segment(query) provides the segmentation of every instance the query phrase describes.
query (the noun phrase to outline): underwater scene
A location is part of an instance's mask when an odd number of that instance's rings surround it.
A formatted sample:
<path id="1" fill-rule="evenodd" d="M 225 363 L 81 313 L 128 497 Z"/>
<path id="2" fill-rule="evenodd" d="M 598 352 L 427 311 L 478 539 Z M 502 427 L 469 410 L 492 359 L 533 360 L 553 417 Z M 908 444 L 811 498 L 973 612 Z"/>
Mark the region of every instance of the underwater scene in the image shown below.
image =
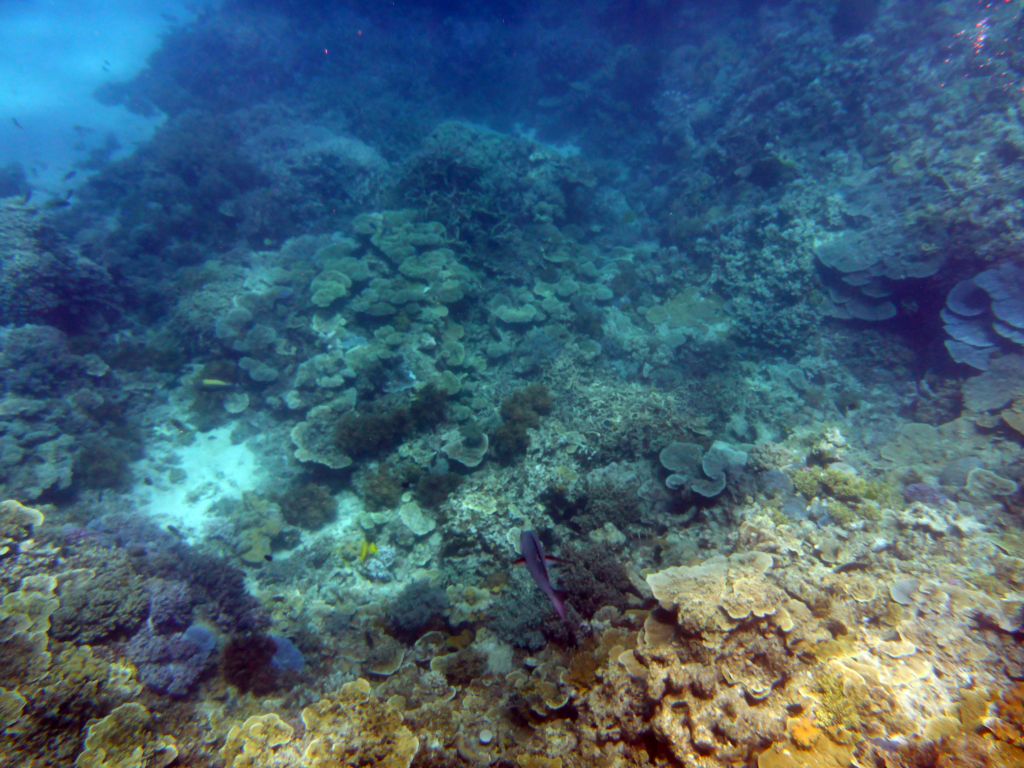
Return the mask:
<path id="1" fill-rule="evenodd" d="M 0 766 L 35 768 L 476 768 L 973 768 L 1024 765 L 1024 1 L 1016 0 L 418 0 L 27 0 L 0 5 Z"/>

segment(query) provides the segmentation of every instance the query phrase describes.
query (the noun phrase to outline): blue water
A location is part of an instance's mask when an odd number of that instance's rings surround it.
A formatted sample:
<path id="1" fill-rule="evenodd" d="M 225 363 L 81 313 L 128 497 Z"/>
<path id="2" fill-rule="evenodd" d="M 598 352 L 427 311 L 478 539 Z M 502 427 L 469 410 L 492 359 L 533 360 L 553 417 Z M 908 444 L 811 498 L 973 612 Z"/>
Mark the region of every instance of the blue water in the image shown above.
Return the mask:
<path id="1" fill-rule="evenodd" d="M 94 766 L 117 754 L 144 766 L 398 765 L 693 766 L 852 765 L 1021 765 L 1024 439 L 1024 124 L 1024 7 L 1018 2 L 847 0 L 512 2 L 53 2 L 0 3 L 0 499 L 0 644 L 0 765 Z M 548 571 L 516 568 L 524 530 L 554 556 Z"/>

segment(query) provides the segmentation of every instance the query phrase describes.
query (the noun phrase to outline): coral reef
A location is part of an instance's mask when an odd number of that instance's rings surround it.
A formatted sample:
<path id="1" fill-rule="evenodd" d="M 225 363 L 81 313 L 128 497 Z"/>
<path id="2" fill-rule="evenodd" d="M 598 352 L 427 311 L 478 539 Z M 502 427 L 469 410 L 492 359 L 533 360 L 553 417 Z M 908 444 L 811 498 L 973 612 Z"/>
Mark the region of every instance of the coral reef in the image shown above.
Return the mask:
<path id="1" fill-rule="evenodd" d="M 839 2 L 597 3 L 568 13 L 555 2 L 278 4 L 235 0 L 174 21 L 135 77 L 100 88 L 102 99 L 163 118 L 150 138 L 82 160 L 60 194 L 38 188 L 34 169 L 1 169 L 0 240 L 0 492 L 22 500 L 0 503 L 0 764 L 38 766 L 411 766 L 796 768 L 1024 765 L 1024 535 L 1024 384 L 1020 202 L 1023 179 L 1021 11 L 1013 4 Z M 547 575 L 514 567 L 523 531 L 535 531 L 555 557 Z"/>

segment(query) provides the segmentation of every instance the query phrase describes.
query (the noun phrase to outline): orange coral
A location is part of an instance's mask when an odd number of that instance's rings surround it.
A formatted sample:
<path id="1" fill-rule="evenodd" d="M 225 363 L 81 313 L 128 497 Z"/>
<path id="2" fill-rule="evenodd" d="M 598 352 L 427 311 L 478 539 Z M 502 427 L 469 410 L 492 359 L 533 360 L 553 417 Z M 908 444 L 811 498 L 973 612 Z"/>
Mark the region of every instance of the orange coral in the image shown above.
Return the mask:
<path id="1" fill-rule="evenodd" d="M 813 723 L 808 717 L 801 717 L 792 720 L 790 723 L 790 736 L 793 742 L 801 749 L 810 749 L 821 735 L 821 731 Z"/>
<path id="2" fill-rule="evenodd" d="M 990 725 L 990 729 L 995 738 L 999 740 L 1015 746 L 1024 747 L 1024 682 L 1017 684 L 1006 692 L 997 705 L 998 718 Z"/>

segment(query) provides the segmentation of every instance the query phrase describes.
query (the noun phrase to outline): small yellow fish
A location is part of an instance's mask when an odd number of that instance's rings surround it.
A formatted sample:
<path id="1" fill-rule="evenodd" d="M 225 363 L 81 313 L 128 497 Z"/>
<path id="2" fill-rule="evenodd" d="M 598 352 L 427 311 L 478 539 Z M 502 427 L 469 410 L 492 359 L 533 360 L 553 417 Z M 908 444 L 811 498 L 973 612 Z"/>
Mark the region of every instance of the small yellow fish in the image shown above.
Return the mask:
<path id="1" fill-rule="evenodd" d="M 371 542 L 364 540 L 361 546 L 359 558 L 361 563 L 365 562 L 368 558 L 377 553 L 379 549 L 377 545 Z"/>
<path id="2" fill-rule="evenodd" d="M 200 380 L 200 387 L 205 390 L 217 390 L 230 388 L 234 385 L 232 383 L 221 379 L 213 378 L 205 378 Z"/>

